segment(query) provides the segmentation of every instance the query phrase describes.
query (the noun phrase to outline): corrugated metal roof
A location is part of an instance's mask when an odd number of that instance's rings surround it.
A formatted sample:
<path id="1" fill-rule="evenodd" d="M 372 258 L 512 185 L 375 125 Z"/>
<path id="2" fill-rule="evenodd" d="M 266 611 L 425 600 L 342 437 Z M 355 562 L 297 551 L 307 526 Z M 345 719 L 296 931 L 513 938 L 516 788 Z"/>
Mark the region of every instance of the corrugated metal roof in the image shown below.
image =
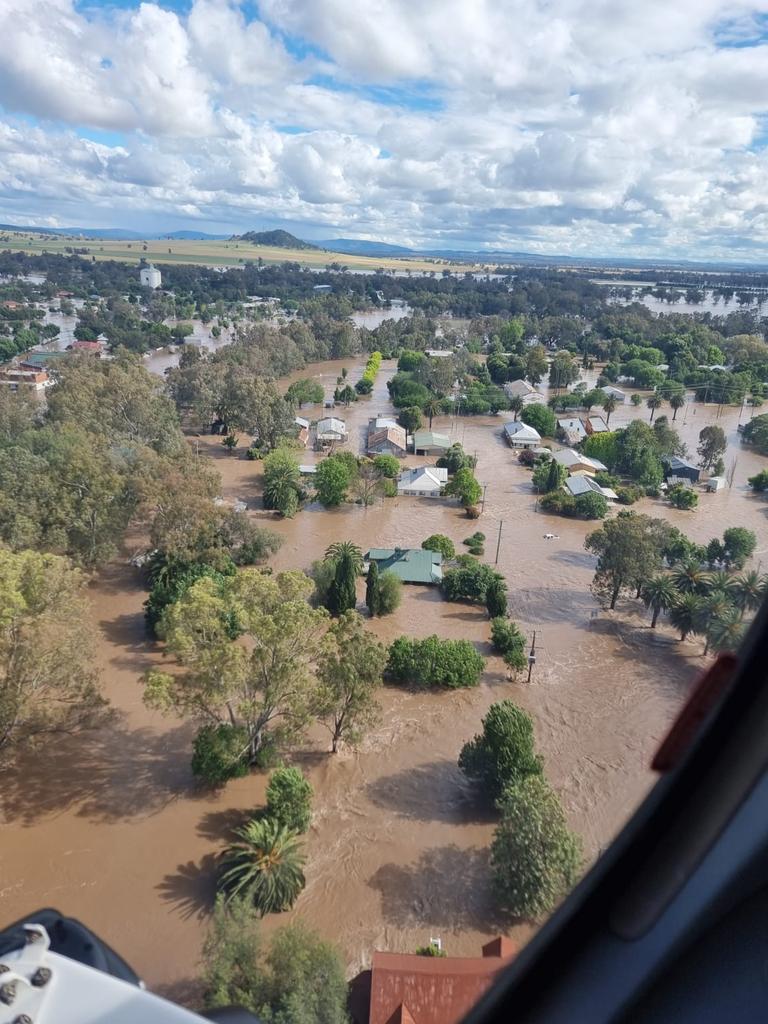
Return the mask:
<path id="1" fill-rule="evenodd" d="M 421 549 L 379 549 L 373 548 L 365 556 L 368 561 L 376 561 L 380 572 L 391 571 L 405 582 L 422 583 L 426 584 L 439 583 L 442 579 L 442 553 Z"/>

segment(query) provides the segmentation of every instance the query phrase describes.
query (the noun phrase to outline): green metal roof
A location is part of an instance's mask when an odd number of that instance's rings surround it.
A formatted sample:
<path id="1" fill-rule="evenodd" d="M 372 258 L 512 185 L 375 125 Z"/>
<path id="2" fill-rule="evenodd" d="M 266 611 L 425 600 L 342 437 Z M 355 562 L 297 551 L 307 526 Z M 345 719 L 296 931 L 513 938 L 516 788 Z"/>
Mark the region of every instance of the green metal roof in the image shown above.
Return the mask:
<path id="1" fill-rule="evenodd" d="M 399 549 L 371 549 L 366 555 L 367 560 L 376 562 L 380 572 L 391 571 L 405 582 L 422 583 L 426 584 L 439 583 L 442 579 L 442 553 L 421 549 Z"/>
<path id="2" fill-rule="evenodd" d="M 442 447 L 448 449 L 451 445 L 450 438 L 443 434 L 421 429 L 414 432 L 414 448 L 427 447 Z"/>
<path id="3" fill-rule="evenodd" d="M 71 354 L 65 351 L 51 350 L 53 351 L 33 351 L 19 357 L 19 362 L 42 367 L 53 362 L 69 357 Z"/>

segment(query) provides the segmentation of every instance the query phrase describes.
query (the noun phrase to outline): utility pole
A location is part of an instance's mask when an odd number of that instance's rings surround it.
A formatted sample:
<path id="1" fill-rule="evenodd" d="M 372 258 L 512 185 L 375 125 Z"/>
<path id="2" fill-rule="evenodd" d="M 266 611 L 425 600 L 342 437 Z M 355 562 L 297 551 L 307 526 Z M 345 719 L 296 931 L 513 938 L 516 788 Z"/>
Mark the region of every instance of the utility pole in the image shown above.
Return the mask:
<path id="1" fill-rule="evenodd" d="M 499 554 L 503 521 L 499 521 L 499 527 L 496 552 L 495 564 L 498 565 Z"/>
<path id="2" fill-rule="evenodd" d="M 488 484 L 483 484 L 483 493 L 481 507 L 481 512 L 484 513 L 485 504 L 487 488 Z"/>
<path id="3" fill-rule="evenodd" d="M 536 631 L 534 629 L 531 649 L 528 658 L 528 671 L 527 682 L 530 683 L 532 671 L 536 661 L 536 656 L 535 652 L 536 644 Z"/>

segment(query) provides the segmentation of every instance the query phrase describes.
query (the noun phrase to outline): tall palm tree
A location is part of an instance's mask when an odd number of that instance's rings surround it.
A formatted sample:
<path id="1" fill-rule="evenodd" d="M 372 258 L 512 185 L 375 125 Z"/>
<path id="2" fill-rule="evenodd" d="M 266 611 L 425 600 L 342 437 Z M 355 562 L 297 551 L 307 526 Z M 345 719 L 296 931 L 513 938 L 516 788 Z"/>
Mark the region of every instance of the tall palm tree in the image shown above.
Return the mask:
<path id="1" fill-rule="evenodd" d="M 515 395 L 509 399 L 509 409 L 514 412 L 514 420 L 517 421 L 519 415 L 525 407 L 524 401 L 521 396 Z"/>
<path id="2" fill-rule="evenodd" d="M 710 579 L 709 588 L 713 594 L 722 593 L 732 604 L 735 600 L 735 596 L 738 588 L 736 577 L 724 570 L 710 571 Z"/>
<path id="3" fill-rule="evenodd" d="M 652 422 L 656 411 L 659 408 L 663 405 L 663 398 L 657 393 L 656 393 L 647 399 L 647 406 L 651 411 L 650 422 Z"/>
<path id="4" fill-rule="evenodd" d="M 670 397 L 669 401 L 673 412 L 672 423 L 676 420 L 677 413 L 686 403 L 685 393 L 673 393 Z"/>
<path id="5" fill-rule="evenodd" d="M 675 589 L 682 594 L 692 594 L 701 595 L 707 592 L 711 587 L 712 573 L 705 569 L 698 563 L 693 561 L 680 564 L 671 571 L 671 578 Z"/>
<path id="6" fill-rule="evenodd" d="M 431 431 L 432 425 L 433 417 L 439 414 L 441 406 L 438 398 L 432 397 L 424 404 L 423 411 L 429 420 L 429 428 Z"/>
<path id="7" fill-rule="evenodd" d="M 693 593 L 684 593 L 679 596 L 668 610 L 669 619 L 672 625 L 681 632 L 680 638 L 683 642 L 691 632 L 698 632 L 701 624 L 701 610 L 700 606 L 701 598 Z"/>
<path id="8" fill-rule="evenodd" d="M 766 593 L 768 580 L 765 576 L 761 576 L 757 571 L 753 570 L 732 578 L 734 582 L 734 602 L 740 610 L 742 619 L 746 611 L 756 611 L 760 606 Z"/>
<path id="9" fill-rule="evenodd" d="M 253 820 L 234 832 L 238 839 L 227 850 L 224 856 L 225 870 L 219 880 L 229 899 L 244 898 L 251 902 L 261 915 L 290 909 L 306 883 L 302 868 L 306 859 L 297 832 L 269 818 L 259 820 Z"/>
<path id="10" fill-rule="evenodd" d="M 616 408 L 617 404 L 617 398 L 613 395 L 607 394 L 602 403 L 602 407 L 606 414 L 606 425 L 609 424 L 611 415 Z"/>
<path id="11" fill-rule="evenodd" d="M 337 562 L 343 560 L 352 565 L 357 573 L 361 572 L 364 564 L 363 553 L 359 546 L 350 541 L 336 541 L 327 548 L 324 556 L 326 560 Z"/>
<path id="12" fill-rule="evenodd" d="M 704 653 L 708 654 L 711 636 L 710 629 L 713 622 L 725 619 L 734 612 L 735 607 L 730 597 L 721 590 L 713 590 L 706 596 L 699 598 L 698 624 L 695 631 L 705 637 L 705 646 Z"/>
<path id="13" fill-rule="evenodd" d="M 642 587 L 641 596 L 646 607 L 652 610 L 651 628 L 655 628 L 659 614 L 670 608 L 676 599 L 677 593 L 671 578 L 667 575 L 659 575 L 648 579 Z"/>
<path id="14" fill-rule="evenodd" d="M 737 608 L 732 607 L 724 614 L 710 619 L 706 627 L 707 647 L 717 652 L 722 651 L 735 651 L 738 647 L 746 630 L 746 627 Z"/>

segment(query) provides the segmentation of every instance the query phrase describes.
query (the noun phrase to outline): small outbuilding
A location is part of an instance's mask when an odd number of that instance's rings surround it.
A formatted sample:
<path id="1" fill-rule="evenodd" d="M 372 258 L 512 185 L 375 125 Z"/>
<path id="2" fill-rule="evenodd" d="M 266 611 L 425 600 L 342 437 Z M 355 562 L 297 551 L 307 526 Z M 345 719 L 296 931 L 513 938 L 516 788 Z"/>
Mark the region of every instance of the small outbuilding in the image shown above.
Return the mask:
<path id="1" fill-rule="evenodd" d="M 664 478 L 666 482 L 673 485 L 676 483 L 695 483 L 699 482 L 701 474 L 701 469 L 690 462 L 678 456 L 673 455 L 662 458 L 664 466 Z"/>
<path id="2" fill-rule="evenodd" d="M 413 439 L 414 452 L 416 455 L 429 456 L 439 456 L 444 454 L 451 446 L 451 439 L 446 435 L 425 429 L 419 429 L 414 432 Z"/>
<path id="3" fill-rule="evenodd" d="M 712 476 L 707 481 L 707 490 L 710 492 L 717 492 L 725 489 L 727 484 L 726 478 L 723 476 Z"/>

